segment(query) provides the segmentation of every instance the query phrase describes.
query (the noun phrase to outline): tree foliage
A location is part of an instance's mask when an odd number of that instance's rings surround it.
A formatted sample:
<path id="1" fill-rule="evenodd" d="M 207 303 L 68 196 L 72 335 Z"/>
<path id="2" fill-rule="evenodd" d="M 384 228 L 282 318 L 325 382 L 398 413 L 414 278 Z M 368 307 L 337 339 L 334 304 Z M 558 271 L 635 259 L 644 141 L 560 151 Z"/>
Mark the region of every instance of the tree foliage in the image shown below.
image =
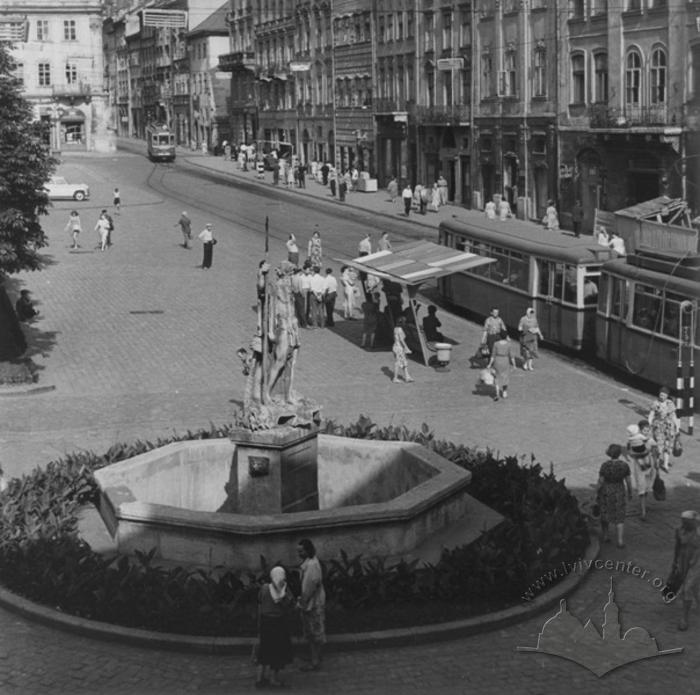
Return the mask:
<path id="1" fill-rule="evenodd" d="M 51 156 L 47 138 L 47 125 L 33 120 L 31 106 L 22 94 L 20 81 L 13 75 L 17 65 L 4 46 L 0 45 L 0 277 L 24 270 L 36 270 L 42 268 L 42 259 L 39 250 L 48 243 L 40 222 L 40 216 L 46 214 L 49 201 L 44 185 L 56 167 L 57 160 Z"/>

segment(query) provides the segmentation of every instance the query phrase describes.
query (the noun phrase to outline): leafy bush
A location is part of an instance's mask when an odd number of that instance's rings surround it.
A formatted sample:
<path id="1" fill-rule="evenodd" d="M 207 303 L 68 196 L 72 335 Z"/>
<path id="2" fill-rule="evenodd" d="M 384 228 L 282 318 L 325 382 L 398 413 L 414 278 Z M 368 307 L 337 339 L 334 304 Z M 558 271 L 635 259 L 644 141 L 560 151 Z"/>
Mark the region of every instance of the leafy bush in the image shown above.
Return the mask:
<path id="1" fill-rule="evenodd" d="M 255 597 L 268 572 L 268 561 L 262 557 L 259 572 L 236 572 L 225 569 L 166 568 L 158 564 L 154 552 L 104 558 L 93 551 L 78 535 L 78 514 L 81 506 L 97 499 L 98 490 L 92 474 L 97 469 L 175 441 L 228 437 L 231 426 L 210 428 L 171 438 L 114 445 L 102 457 L 90 452 L 72 454 L 11 482 L 0 500 L 0 581 L 13 591 L 77 616 L 134 627 L 191 634 L 228 635 L 254 634 L 255 626 Z M 472 545 L 445 550 L 437 564 L 420 564 L 416 561 L 390 564 L 379 558 L 350 557 L 345 553 L 325 561 L 329 629 L 364 629 L 432 622 L 507 606 L 519 601 L 524 589 L 556 564 L 581 558 L 589 542 L 587 528 L 574 496 L 551 473 L 545 474 L 536 462 L 522 463 L 516 457 L 498 458 L 493 453 L 437 440 L 425 424 L 417 433 L 402 427 L 377 428 L 366 416 L 346 427 L 327 421 L 322 432 L 348 437 L 417 442 L 472 472 L 469 493 L 505 516 L 507 521 L 484 533 Z M 290 587 L 299 583 L 291 572 Z"/>

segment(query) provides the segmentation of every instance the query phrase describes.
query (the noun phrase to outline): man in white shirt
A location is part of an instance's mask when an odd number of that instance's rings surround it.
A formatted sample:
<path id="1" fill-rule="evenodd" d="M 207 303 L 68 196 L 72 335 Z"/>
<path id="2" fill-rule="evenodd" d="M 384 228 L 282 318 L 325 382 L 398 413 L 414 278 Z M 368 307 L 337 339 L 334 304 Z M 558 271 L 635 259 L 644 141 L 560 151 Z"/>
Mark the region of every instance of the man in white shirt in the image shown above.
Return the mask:
<path id="1" fill-rule="evenodd" d="M 404 205 L 405 215 L 408 217 L 410 214 L 411 209 L 413 200 L 413 191 L 408 183 L 402 192 L 402 198 Z"/>
<path id="2" fill-rule="evenodd" d="M 310 295 L 310 317 L 309 326 L 323 328 L 324 324 L 323 308 L 325 288 L 325 281 L 320 272 L 320 268 L 314 266 L 310 281 L 311 288 Z"/>
<path id="3" fill-rule="evenodd" d="M 327 268 L 324 280 L 324 301 L 326 313 L 326 326 L 330 327 L 334 327 L 334 309 L 337 296 L 338 284 L 331 268 Z"/>
<path id="4" fill-rule="evenodd" d="M 626 249 L 624 241 L 616 232 L 612 232 L 611 239 L 609 243 L 609 247 L 616 253 L 618 257 L 622 257 L 626 256 Z"/>
<path id="5" fill-rule="evenodd" d="M 359 242 L 358 249 L 358 256 L 364 256 L 368 255 L 372 253 L 371 242 L 370 234 L 369 233 Z"/>

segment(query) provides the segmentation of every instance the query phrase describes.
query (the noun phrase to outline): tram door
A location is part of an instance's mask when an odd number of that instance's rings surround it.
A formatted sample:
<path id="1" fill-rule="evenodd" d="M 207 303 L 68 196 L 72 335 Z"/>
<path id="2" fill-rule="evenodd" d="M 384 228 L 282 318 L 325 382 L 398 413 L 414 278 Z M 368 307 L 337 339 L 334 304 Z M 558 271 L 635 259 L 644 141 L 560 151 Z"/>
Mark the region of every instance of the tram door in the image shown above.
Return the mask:
<path id="1" fill-rule="evenodd" d="M 562 317 L 561 295 L 564 278 L 564 264 L 537 259 L 538 275 L 538 286 L 537 290 L 538 298 L 536 313 L 540 327 L 547 340 L 559 343 L 562 339 L 561 323 Z"/>

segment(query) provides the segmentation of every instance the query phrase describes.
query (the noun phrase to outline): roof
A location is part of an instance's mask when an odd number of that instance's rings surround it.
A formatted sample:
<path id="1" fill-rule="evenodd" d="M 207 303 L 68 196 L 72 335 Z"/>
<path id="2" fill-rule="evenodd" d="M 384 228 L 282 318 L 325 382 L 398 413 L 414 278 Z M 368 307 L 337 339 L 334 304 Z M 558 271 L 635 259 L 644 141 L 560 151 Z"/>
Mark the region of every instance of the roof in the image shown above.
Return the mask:
<path id="1" fill-rule="evenodd" d="M 229 2 L 227 2 L 190 31 L 187 36 L 192 36 L 200 34 L 210 35 L 229 36 L 229 31 L 226 18 L 230 10 Z"/>
<path id="2" fill-rule="evenodd" d="M 510 219 L 505 221 L 488 219 L 484 217 L 472 218 L 466 219 L 457 219 L 440 222 L 440 232 L 452 232 L 497 247 L 504 248 L 557 261 L 576 264 L 583 263 L 600 263 L 611 257 L 610 250 L 598 245 L 592 236 L 584 236 L 577 238 L 572 235 L 546 229 L 541 225 L 515 219 Z"/>
<path id="3" fill-rule="evenodd" d="M 467 252 L 454 249 L 431 242 L 421 241 L 406 244 L 396 251 L 381 251 L 351 260 L 335 259 L 359 270 L 404 285 L 418 285 L 429 280 L 494 262 L 494 259 Z"/>
<path id="4" fill-rule="evenodd" d="M 624 259 L 616 259 L 606 262 L 603 266 L 603 271 L 641 282 L 654 287 L 672 291 L 690 299 L 700 300 L 700 284 L 695 280 L 674 276 L 630 264 Z"/>
<path id="5" fill-rule="evenodd" d="M 614 212 L 615 215 L 629 217 L 635 219 L 644 219 L 656 216 L 660 214 L 666 215 L 673 211 L 686 208 L 686 204 L 684 200 L 680 198 L 673 199 L 666 196 L 660 196 Z"/>

